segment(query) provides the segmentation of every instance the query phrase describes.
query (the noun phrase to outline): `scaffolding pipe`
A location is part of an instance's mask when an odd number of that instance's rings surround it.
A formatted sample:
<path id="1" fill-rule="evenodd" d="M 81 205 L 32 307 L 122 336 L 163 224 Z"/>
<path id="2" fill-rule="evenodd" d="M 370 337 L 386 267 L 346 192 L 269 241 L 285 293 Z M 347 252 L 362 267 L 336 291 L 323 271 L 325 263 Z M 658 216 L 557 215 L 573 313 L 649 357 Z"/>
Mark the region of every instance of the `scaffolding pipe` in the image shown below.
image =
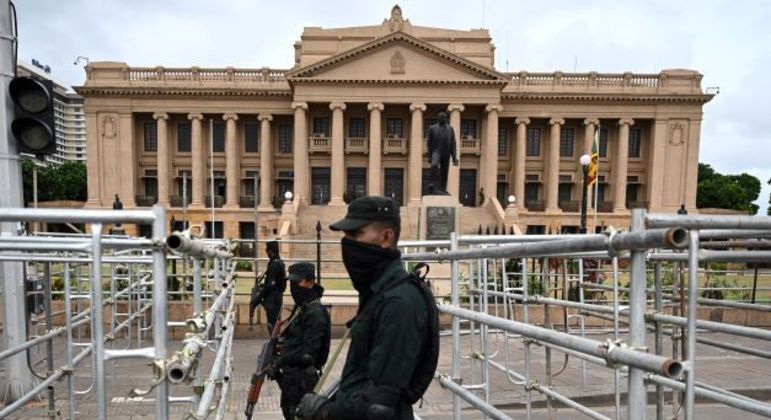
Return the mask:
<path id="1" fill-rule="evenodd" d="M 456 383 L 449 377 L 437 373 L 435 378 L 443 388 L 450 390 L 453 394 L 458 396 L 486 415 L 497 420 L 514 420 L 492 405 L 484 401 L 473 393 Z"/>
<path id="2" fill-rule="evenodd" d="M 647 228 L 655 228 L 678 227 L 691 230 L 702 229 L 736 229 L 771 230 L 771 217 L 765 216 L 740 216 L 700 215 L 681 215 L 659 214 L 648 214 L 645 220 Z"/>
<path id="3" fill-rule="evenodd" d="M 162 247 L 157 247 L 152 251 L 153 263 L 152 279 L 153 283 L 152 296 L 153 342 L 156 352 L 155 357 L 157 363 L 164 363 L 167 357 L 168 335 L 167 331 L 168 311 L 166 291 L 167 287 L 165 253 Z M 156 405 L 155 415 L 157 419 L 167 419 L 169 412 L 169 386 L 167 381 L 161 381 L 156 387 Z M 153 224 L 153 240 L 161 242 L 166 235 L 166 208 L 156 204 L 152 209 L 155 216 Z"/>
<path id="4" fill-rule="evenodd" d="M 434 253 L 419 253 L 402 255 L 402 261 L 449 261 L 467 259 L 527 257 L 590 251 L 612 251 L 654 248 L 673 248 L 678 249 L 686 246 L 688 234 L 685 230 L 677 228 L 661 229 L 630 233 L 621 232 L 610 236 L 579 238 L 500 246 L 492 248 L 486 248 L 452 251 L 442 251 Z"/>
<path id="5" fill-rule="evenodd" d="M 438 304 L 437 307 L 440 312 L 475 322 L 482 323 L 502 330 L 533 338 L 548 343 L 579 351 L 591 355 L 602 358 L 611 365 L 615 363 L 636 367 L 647 371 L 659 373 L 668 377 L 677 377 L 683 372 L 683 367 L 679 361 L 670 358 L 654 355 L 631 349 L 576 336 L 511 320 L 507 320 L 446 304 Z"/>
<path id="6" fill-rule="evenodd" d="M 189 236 L 189 232 L 174 232 L 166 238 L 166 244 L 170 250 L 178 254 L 190 256 L 196 258 L 227 258 L 232 257 L 232 254 L 224 251 L 217 250 L 198 239 L 193 239 Z"/>
<path id="7" fill-rule="evenodd" d="M 68 209 L 64 211 L 60 209 L 28 208 L 0 208 L 0 221 L 7 222 L 37 222 L 60 223 L 91 223 L 108 224 L 117 223 L 140 224 L 152 224 L 155 220 L 156 216 L 151 210 L 122 210 L 118 211 L 110 210 Z"/>
<path id="8" fill-rule="evenodd" d="M 744 397 L 740 398 L 701 387 L 695 387 L 694 391 L 695 395 L 748 412 L 771 418 L 771 405 Z M 664 385 L 680 392 L 685 391 L 686 385 L 679 381 L 663 377 L 659 375 L 652 374 L 648 374 L 647 379 L 652 382 Z"/>

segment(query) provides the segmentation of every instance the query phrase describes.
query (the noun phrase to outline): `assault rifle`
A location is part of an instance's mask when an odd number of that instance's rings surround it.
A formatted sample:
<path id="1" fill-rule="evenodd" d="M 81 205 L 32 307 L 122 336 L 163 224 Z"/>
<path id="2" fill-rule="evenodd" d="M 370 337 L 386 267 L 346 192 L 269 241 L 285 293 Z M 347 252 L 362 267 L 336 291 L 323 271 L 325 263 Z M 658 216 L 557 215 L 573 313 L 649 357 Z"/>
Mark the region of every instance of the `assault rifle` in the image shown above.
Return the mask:
<path id="1" fill-rule="evenodd" d="M 263 385 L 265 378 L 267 372 L 273 362 L 275 350 L 283 323 L 283 321 L 278 321 L 274 327 L 270 338 L 267 342 L 263 343 L 257 362 L 257 368 L 251 379 L 251 383 L 247 397 L 247 402 L 244 414 L 245 413 L 247 420 L 251 419 Z"/>
<path id="2" fill-rule="evenodd" d="M 262 302 L 265 296 L 261 293 L 264 289 L 264 284 L 262 284 L 265 280 L 267 273 L 267 269 L 259 277 L 255 279 L 254 285 L 251 291 L 251 294 L 249 306 L 249 319 L 250 331 L 253 327 L 253 318 L 256 307 L 263 303 Z"/>

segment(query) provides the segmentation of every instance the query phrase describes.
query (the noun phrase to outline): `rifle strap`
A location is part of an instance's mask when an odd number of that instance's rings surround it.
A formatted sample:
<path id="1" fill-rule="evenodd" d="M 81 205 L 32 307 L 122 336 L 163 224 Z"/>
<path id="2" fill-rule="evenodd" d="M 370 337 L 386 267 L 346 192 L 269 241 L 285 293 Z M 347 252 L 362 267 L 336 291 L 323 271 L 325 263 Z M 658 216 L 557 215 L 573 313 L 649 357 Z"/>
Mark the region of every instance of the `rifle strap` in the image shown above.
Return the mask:
<path id="1" fill-rule="evenodd" d="M 326 381 L 340 354 L 342 350 L 350 335 L 350 328 L 347 328 L 343 337 L 341 341 L 336 348 L 331 358 L 323 370 L 322 375 L 318 382 L 314 388 L 313 393 L 318 394 Z"/>

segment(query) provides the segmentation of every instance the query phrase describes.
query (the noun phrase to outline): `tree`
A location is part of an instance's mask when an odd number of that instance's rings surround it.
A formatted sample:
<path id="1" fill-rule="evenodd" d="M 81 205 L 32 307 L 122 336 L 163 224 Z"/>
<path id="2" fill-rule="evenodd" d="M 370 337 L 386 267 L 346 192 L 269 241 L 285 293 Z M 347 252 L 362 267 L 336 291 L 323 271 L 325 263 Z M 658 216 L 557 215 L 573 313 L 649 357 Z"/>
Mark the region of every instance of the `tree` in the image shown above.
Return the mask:
<path id="1" fill-rule="evenodd" d="M 79 201 L 85 201 L 87 197 L 87 169 L 84 164 L 76 162 L 67 162 L 58 166 L 38 167 L 38 201 L 68 200 Z M 29 158 L 22 161 L 22 173 L 24 200 L 27 205 L 33 202 L 33 169 L 35 164 Z"/>
<path id="2" fill-rule="evenodd" d="M 760 194 L 761 184 L 759 179 L 751 175 L 744 173 L 737 175 L 727 175 L 716 172 L 710 165 L 699 163 L 699 170 L 697 196 L 697 208 L 719 208 L 745 211 L 751 214 L 756 214 L 759 208 L 754 202 Z"/>

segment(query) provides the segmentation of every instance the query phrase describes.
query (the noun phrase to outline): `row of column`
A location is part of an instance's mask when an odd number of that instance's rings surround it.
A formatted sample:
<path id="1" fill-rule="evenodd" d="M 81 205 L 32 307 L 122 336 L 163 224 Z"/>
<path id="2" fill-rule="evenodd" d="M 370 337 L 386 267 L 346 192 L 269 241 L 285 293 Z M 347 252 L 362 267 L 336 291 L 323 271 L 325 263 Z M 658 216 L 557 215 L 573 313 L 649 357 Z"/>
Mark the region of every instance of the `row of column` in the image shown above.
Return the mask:
<path id="1" fill-rule="evenodd" d="M 190 113 L 187 118 L 191 121 L 191 157 L 192 187 L 190 208 L 203 207 L 206 187 L 206 157 L 208 152 L 205 148 L 202 132 L 203 128 L 203 115 L 199 113 Z M 226 169 L 227 187 L 225 208 L 238 208 L 240 191 L 238 151 L 236 123 L 239 117 L 234 113 L 225 113 L 222 118 L 226 123 L 225 137 L 226 145 Z M 172 165 L 168 135 L 168 114 L 164 112 L 159 112 L 152 115 L 157 124 L 157 167 L 158 203 L 162 205 L 169 205 Z M 273 118 L 271 114 L 260 114 L 257 119 L 261 122 L 260 145 L 261 150 L 260 171 L 261 177 L 260 208 L 271 209 L 273 163 L 272 158 L 272 145 L 270 133 L 270 124 Z"/>
<path id="2" fill-rule="evenodd" d="M 565 122 L 564 118 L 554 117 L 549 120 L 550 130 L 550 136 L 548 150 L 546 158 L 546 175 L 545 190 L 546 212 L 559 212 L 558 194 L 560 166 L 560 154 L 559 150 L 561 129 Z M 635 122 L 631 119 L 625 118 L 618 121 L 618 134 L 614 152 L 613 176 L 614 180 L 613 201 L 614 212 L 623 212 L 626 208 L 626 198 L 628 143 L 629 129 Z M 514 176 L 514 196 L 523 203 L 525 195 L 525 172 L 527 127 L 530 123 L 530 119 L 525 117 L 515 119 L 516 129 Z M 592 144 L 595 132 L 599 124 L 599 120 L 595 118 L 584 119 L 584 143 L 582 147 L 582 154 L 591 154 Z"/>
<path id="3" fill-rule="evenodd" d="M 411 117 L 411 127 L 408 157 L 407 205 L 419 205 L 422 194 L 423 142 L 423 121 L 426 104 L 414 103 L 409 106 Z M 294 113 L 294 192 L 299 200 L 306 202 L 310 194 L 307 115 L 308 103 L 295 101 L 292 105 Z M 480 185 L 485 191 L 487 197 L 493 197 L 497 188 L 498 158 L 497 153 L 500 104 L 486 105 L 486 128 L 481 150 Z M 328 106 L 332 112 L 331 183 L 330 205 L 342 205 L 345 182 L 344 143 L 344 113 L 347 105 L 342 102 L 333 102 Z M 187 118 L 191 121 L 192 155 L 192 194 L 191 207 L 204 207 L 206 173 L 205 160 L 207 155 L 202 134 L 204 116 L 200 113 L 190 113 Z M 563 118 L 554 117 L 549 120 L 550 136 L 546 168 L 545 197 L 547 212 L 559 212 L 558 197 L 560 156 L 559 149 L 561 128 L 566 123 Z M 382 103 L 371 103 L 366 107 L 370 113 L 369 135 L 370 145 L 367 182 L 368 191 L 382 193 L 381 163 L 382 157 Z M 258 119 L 261 123 L 260 148 L 260 209 L 272 209 L 271 199 L 273 195 L 273 167 L 271 133 L 272 114 L 259 114 Z M 237 113 L 225 113 L 222 118 L 226 123 L 226 171 L 228 181 L 225 208 L 238 208 L 240 183 L 236 127 Z M 624 211 L 625 205 L 629 127 L 635 123 L 632 119 L 619 119 L 618 124 L 618 139 L 615 149 L 613 202 L 615 211 Z M 152 116 L 157 121 L 158 141 L 157 162 L 158 204 L 169 205 L 171 161 L 168 137 L 168 113 L 158 112 Z M 526 116 L 515 119 L 516 131 L 514 171 L 513 175 L 514 193 L 520 203 L 524 203 L 527 125 L 531 122 Z M 595 130 L 600 122 L 595 117 L 584 120 L 585 127 L 583 153 L 590 153 Z M 459 138 L 461 114 L 464 110 L 463 104 L 452 104 L 448 107 L 450 124 Z M 448 178 L 448 190 L 456 198 L 459 190 L 459 166 L 451 166 Z"/>

